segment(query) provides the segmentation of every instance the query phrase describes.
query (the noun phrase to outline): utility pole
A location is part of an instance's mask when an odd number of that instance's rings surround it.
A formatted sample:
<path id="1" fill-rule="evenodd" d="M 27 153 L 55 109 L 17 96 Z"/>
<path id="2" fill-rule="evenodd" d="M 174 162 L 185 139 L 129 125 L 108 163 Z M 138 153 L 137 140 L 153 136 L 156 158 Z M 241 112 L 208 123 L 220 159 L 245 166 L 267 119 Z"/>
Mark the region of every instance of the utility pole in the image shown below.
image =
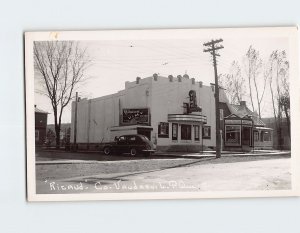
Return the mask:
<path id="1" fill-rule="evenodd" d="M 78 92 L 76 92 L 75 103 L 75 112 L 74 127 L 74 149 L 73 147 L 74 151 L 77 151 L 77 113 L 78 97 Z"/>
<path id="2" fill-rule="evenodd" d="M 223 42 L 222 38 L 217 40 L 212 40 L 209 42 L 202 44 L 206 47 L 209 47 L 206 49 L 204 49 L 204 52 L 208 52 L 212 55 L 213 59 L 214 72 L 215 76 L 215 102 L 216 122 L 216 158 L 220 158 L 221 156 L 221 137 L 220 132 L 221 134 L 220 127 L 220 119 L 219 100 L 219 87 L 218 82 L 217 65 L 216 56 L 220 56 L 220 55 L 216 53 L 216 51 L 224 48 L 222 45 L 218 45 L 218 43 Z"/>

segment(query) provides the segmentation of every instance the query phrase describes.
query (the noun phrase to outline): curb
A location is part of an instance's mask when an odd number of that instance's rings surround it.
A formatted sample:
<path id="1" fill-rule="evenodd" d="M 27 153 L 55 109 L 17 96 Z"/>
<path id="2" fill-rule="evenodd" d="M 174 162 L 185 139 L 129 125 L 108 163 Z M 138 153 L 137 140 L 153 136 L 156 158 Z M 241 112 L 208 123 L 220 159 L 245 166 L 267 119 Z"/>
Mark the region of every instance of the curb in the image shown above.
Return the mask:
<path id="1" fill-rule="evenodd" d="M 55 160 L 51 161 L 36 161 L 35 165 L 43 165 L 52 164 L 50 165 L 57 164 L 85 164 L 106 163 L 113 163 L 120 162 L 120 160 L 108 161 L 88 160 Z M 226 158 L 233 157 L 254 157 L 269 156 L 273 157 L 282 156 L 286 156 L 290 157 L 291 156 L 291 152 L 279 152 L 275 153 L 267 153 L 261 154 L 263 153 L 251 154 L 234 154 L 232 155 L 226 154 L 221 157 L 228 157 Z M 158 156 L 165 157 L 182 158 L 195 159 L 199 159 L 215 157 L 215 155 L 213 154 L 199 155 L 179 155 L 161 154 L 157 154 Z M 122 160 L 121 161 L 125 163 L 133 160 L 129 159 L 127 160 Z M 143 159 L 139 159 L 137 160 L 141 160 Z"/>

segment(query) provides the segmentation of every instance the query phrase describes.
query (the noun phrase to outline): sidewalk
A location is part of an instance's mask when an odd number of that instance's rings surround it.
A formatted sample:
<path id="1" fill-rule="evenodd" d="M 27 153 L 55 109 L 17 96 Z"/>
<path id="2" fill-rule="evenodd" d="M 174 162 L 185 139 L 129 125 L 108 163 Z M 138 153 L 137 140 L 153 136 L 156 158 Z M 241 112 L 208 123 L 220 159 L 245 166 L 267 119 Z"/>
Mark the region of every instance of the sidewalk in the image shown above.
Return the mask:
<path id="1" fill-rule="evenodd" d="M 178 152 L 163 152 L 157 151 L 151 158 L 145 157 L 139 157 L 136 159 L 128 158 L 128 160 L 121 160 L 124 162 L 129 162 L 134 160 L 153 159 L 161 159 L 158 157 L 166 157 L 182 159 L 198 159 L 207 158 L 211 157 L 211 158 L 215 157 L 215 151 L 206 151 L 194 153 Z M 291 151 L 283 151 L 269 150 L 267 151 L 263 150 L 245 153 L 227 151 L 223 151 L 221 155 L 223 157 L 249 157 L 270 156 L 291 156 Z M 36 161 L 36 165 L 49 164 L 75 164 L 80 163 L 84 164 L 95 163 L 111 163 L 120 162 L 119 160 L 111 161 L 101 161 L 95 160 L 91 158 L 90 160 L 74 159 L 60 159 L 48 161 Z M 73 153 L 94 154 L 99 154 L 99 151 L 79 151 Z M 47 152 L 52 152 L 65 153 L 65 151 L 53 150 L 47 150 Z M 113 156 L 115 155 L 110 155 Z"/>

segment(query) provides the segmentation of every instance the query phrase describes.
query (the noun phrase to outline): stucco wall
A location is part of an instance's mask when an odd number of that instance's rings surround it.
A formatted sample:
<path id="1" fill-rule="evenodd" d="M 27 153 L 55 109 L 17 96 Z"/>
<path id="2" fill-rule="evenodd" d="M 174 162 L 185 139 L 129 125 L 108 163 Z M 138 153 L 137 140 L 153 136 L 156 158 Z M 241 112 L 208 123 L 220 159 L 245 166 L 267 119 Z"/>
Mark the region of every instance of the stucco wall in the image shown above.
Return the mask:
<path id="1" fill-rule="evenodd" d="M 152 116 L 151 120 L 153 129 L 153 137 L 157 137 L 158 133 L 158 126 L 159 122 L 168 122 L 168 114 L 183 114 L 183 102 L 189 103 L 188 94 L 190 90 L 195 90 L 197 98 L 197 103 L 202 109 L 202 114 L 207 116 L 207 126 L 211 126 L 211 139 L 203 139 L 203 144 L 206 146 L 215 146 L 215 110 L 214 93 L 211 87 L 202 85 L 200 88 L 199 82 L 192 83 L 192 79 L 181 78 L 183 79 L 180 83 L 176 77 L 171 83 L 169 79 L 162 77 L 158 77 L 157 81 L 152 80 L 152 104 L 151 106 Z M 172 143 L 171 136 L 171 122 L 169 125 L 169 138 L 157 138 L 159 145 L 167 145 Z M 177 143 L 182 144 L 195 143 L 192 130 L 192 141 L 184 141 L 180 140 L 180 135 Z M 195 142 L 198 143 L 202 143 L 201 138 L 199 142 Z M 180 133 L 180 125 L 179 127 L 179 135 Z M 202 135 L 200 132 L 200 138 Z M 224 96 L 221 97 L 224 99 Z"/>
<path id="2" fill-rule="evenodd" d="M 78 101 L 77 122 L 77 143 L 98 143 L 103 142 L 110 141 L 110 127 L 119 125 L 119 98 L 122 103 L 123 96 L 121 92 L 116 94 L 89 100 L 85 99 Z M 74 140 L 74 132 L 75 110 L 75 102 L 73 102 L 72 107 L 71 142 L 75 141 Z"/>

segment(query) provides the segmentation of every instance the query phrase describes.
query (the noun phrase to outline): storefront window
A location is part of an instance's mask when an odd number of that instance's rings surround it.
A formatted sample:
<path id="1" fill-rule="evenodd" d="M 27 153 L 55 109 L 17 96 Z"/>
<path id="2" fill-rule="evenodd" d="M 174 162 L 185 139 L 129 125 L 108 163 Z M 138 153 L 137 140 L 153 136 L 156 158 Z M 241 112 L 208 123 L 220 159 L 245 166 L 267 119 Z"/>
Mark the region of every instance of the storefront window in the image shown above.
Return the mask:
<path id="1" fill-rule="evenodd" d="M 191 140 L 191 125 L 181 125 L 181 139 L 184 140 Z"/>
<path id="2" fill-rule="evenodd" d="M 194 128 L 194 139 L 195 141 L 199 141 L 200 139 L 200 126 L 199 125 L 195 125 Z"/>
<path id="3" fill-rule="evenodd" d="M 165 122 L 160 122 L 158 126 L 158 137 L 164 138 L 168 138 L 169 136 L 169 123 Z"/>
<path id="4" fill-rule="evenodd" d="M 174 123 L 172 125 L 172 140 L 177 140 L 178 138 L 178 124 Z"/>
<path id="5" fill-rule="evenodd" d="M 203 129 L 203 136 L 202 134 L 203 138 L 204 139 L 210 139 L 211 137 L 211 127 L 209 126 L 204 126 Z"/>
<path id="6" fill-rule="evenodd" d="M 226 145 L 231 146 L 236 146 L 240 145 L 240 139 L 241 127 L 239 126 L 226 126 L 225 131 L 225 141 Z"/>

